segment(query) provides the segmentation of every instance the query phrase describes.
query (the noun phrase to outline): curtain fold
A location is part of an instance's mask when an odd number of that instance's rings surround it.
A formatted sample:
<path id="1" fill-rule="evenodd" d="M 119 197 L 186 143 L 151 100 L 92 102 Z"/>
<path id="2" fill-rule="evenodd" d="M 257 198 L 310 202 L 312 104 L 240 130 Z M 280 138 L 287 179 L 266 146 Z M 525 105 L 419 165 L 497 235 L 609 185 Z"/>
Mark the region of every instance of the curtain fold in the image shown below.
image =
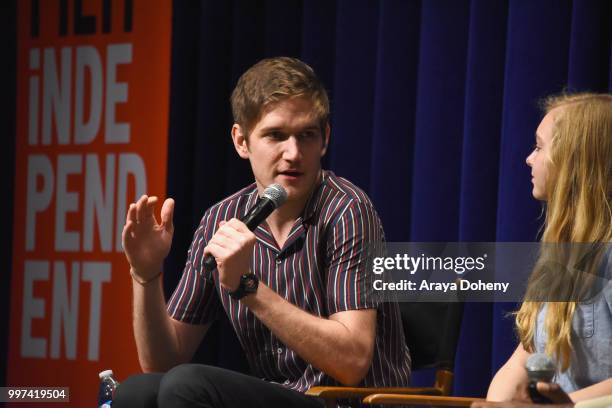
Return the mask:
<path id="1" fill-rule="evenodd" d="M 370 172 L 374 103 L 374 95 L 376 72 L 378 16 L 379 10 L 378 3 L 366 0 L 339 0 L 337 5 L 335 68 L 332 105 L 333 125 L 329 163 L 338 175 L 347 177 L 360 187 L 367 190 L 370 184 Z"/>
<path id="2" fill-rule="evenodd" d="M 417 79 L 420 25 L 420 3 L 397 0 L 381 2 L 378 31 L 376 76 L 375 81 L 374 112 L 370 173 L 370 195 L 383 221 L 387 241 L 410 241 L 410 207 L 412 187 L 412 178 L 406 176 L 411 174 L 414 164 L 413 153 Z"/>
<path id="3" fill-rule="evenodd" d="M 363 0 L 219 1 L 205 0 L 198 2 L 174 1 L 168 192 L 177 201 L 175 242 L 166 264 L 165 287 L 169 294 L 179 277 L 191 237 L 205 208 L 253 180 L 247 162 L 237 157 L 230 139 L 231 116 L 228 96 L 241 72 L 263 57 L 286 55 L 300 57 L 316 69 L 329 91 L 332 105 L 332 137 L 325 167 L 354 182 L 370 194 L 383 221 L 388 241 L 537 241 L 542 206 L 531 197 L 530 171 L 524 161 L 534 142 L 534 133 L 541 116 L 538 104 L 543 97 L 567 89 L 605 92 L 611 88 L 610 50 L 611 4 L 604 0 L 475 0 L 381 1 Z M 483 395 L 493 374 L 517 346 L 509 313 L 517 308 L 515 304 L 476 304 L 467 304 L 456 364 L 456 395 Z M 247 370 L 227 321 L 221 321 L 206 340 L 202 360 L 239 369 Z"/>
<path id="4" fill-rule="evenodd" d="M 459 241 L 495 242 L 499 155 L 503 94 L 503 83 L 505 64 L 505 35 L 507 27 L 507 1 L 471 1 L 469 21 L 462 151 L 461 156 L 461 175 L 459 213 Z M 493 317 L 491 304 L 467 303 L 465 308 L 459 345 L 460 357 L 456 359 L 455 373 L 458 379 L 454 392 L 458 395 L 484 395 L 491 377 L 492 329 Z M 478 356 L 478 358 L 465 358 L 465 356 Z M 480 333 L 476 341 L 474 333 Z"/>

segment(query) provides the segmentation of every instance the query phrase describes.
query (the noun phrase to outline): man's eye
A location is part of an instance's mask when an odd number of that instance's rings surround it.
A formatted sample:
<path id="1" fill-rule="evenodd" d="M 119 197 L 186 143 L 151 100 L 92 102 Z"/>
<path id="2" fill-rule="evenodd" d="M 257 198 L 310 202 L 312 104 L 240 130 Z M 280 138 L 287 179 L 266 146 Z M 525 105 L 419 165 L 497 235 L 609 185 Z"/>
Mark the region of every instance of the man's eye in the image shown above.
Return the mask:
<path id="1" fill-rule="evenodd" d="M 267 138 L 268 137 L 275 140 L 279 140 L 283 139 L 284 135 L 280 132 L 271 132 L 267 134 Z"/>
<path id="2" fill-rule="evenodd" d="M 533 149 L 533 150 L 537 152 L 541 150 L 541 148 L 536 144 L 534 144 Z"/>
<path id="3" fill-rule="evenodd" d="M 306 139 L 312 139 L 316 137 L 317 135 L 317 133 L 313 131 L 305 131 L 307 132 L 303 132 L 300 134 L 301 138 Z"/>

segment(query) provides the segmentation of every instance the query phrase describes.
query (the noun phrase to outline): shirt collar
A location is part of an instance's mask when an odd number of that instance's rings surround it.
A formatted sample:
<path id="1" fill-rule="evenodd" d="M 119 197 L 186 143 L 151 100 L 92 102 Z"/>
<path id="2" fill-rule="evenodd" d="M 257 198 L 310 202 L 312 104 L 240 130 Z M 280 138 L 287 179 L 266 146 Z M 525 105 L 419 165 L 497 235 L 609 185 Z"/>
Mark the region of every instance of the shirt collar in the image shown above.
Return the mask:
<path id="1" fill-rule="evenodd" d="M 320 203 L 321 194 L 324 185 L 329 177 L 328 172 L 325 170 L 321 169 L 321 176 L 317 182 L 317 185 L 313 189 L 306 203 L 301 216 L 302 222 L 307 222 L 313 217 Z M 245 214 L 249 212 L 256 203 L 259 197 L 256 182 L 253 185 L 253 190 L 247 194 L 247 201 Z"/>
<path id="2" fill-rule="evenodd" d="M 302 222 L 304 223 L 309 221 L 314 215 L 320 203 L 321 199 L 321 194 L 323 187 L 327 181 L 328 177 L 328 172 L 322 169 L 321 172 L 321 176 L 317 185 L 313 189 L 307 201 L 302 214 Z"/>

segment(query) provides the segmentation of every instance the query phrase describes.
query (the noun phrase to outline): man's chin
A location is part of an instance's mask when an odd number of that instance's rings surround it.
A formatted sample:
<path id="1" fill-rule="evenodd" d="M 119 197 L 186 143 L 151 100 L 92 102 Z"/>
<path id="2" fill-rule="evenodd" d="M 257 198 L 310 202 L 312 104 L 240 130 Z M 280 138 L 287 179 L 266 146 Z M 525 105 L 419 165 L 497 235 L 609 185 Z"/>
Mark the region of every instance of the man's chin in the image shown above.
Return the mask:
<path id="1" fill-rule="evenodd" d="M 298 187 L 289 185 L 283 185 L 287 194 L 287 202 L 294 202 L 304 200 L 309 196 L 310 190 L 302 187 L 303 186 Z"/>
<path id="2" fill-rule="evenodd" d="M 274 183 L 278 183 L 284 188 L 287 193 L 287 201 L 295 201 L 303 199 L 309 196 L 317 181 L 315 177 L 315 179 L 302 175 L 297 178 L 292 178 L 284 177 L 280 176 L 275 178 Z"/>
<path id="3" fill-rule="evenodd" d="M 296 189 L 296 188 L 292 186 L 288 186 L 284 185 L 283 187 L 287 193 L 287 201 L 295 201 L 295 200 L 300 198 L 303 194 L 304 193 L 300 189 Z"/>

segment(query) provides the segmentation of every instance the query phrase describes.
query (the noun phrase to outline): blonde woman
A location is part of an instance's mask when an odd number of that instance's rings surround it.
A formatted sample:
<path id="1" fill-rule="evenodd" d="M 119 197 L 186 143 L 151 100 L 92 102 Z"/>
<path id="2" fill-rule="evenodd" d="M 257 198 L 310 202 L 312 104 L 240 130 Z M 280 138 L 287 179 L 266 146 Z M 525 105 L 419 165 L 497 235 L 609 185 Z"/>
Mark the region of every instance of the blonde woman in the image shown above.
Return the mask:
<path id="1" fill-rule="evenodd" d="M 545 221 L 542 238 L 542 247 L 572 244 L 566 256 L 572 259 L 572 251 L 580 253 L 585 245 L 598 250 L 590 250 L 591 273 L 571 273 L 576 268 L 544 268 L 543 257 L 554 250 L 544 251 L 530 279 L 525 299 L 516 315 L 516 324 L 520 343 L 511 357 L 496 374 L 489 388 L 487 399 L 493 401 L 506 401 L 526 396 L 527 376 L 524 363 L 532 353 L 546 353 L 556 364 L 557 372 L 553 380 L 574 402 L 612 393 L 612 284 L 609 280 L 612 273 L 612 263 L 609 249 L 612 238 L 612 95 L 583 93 L 553 97 L 546 101 L 545 115 L 536 132 L 536 146 L 526 161 L 531 170 L 534 197 L 545 202 Z M 552 387 L 538 383 L 538 390 L 546 396 Z M 540 297 L 546 290 L 554 292 L 550 297 Z M 566 260 L 568 265 L 577 265 L 574 261 Z M 597 287 L 595 280 L 597 276 L 601 278 Z"/>

